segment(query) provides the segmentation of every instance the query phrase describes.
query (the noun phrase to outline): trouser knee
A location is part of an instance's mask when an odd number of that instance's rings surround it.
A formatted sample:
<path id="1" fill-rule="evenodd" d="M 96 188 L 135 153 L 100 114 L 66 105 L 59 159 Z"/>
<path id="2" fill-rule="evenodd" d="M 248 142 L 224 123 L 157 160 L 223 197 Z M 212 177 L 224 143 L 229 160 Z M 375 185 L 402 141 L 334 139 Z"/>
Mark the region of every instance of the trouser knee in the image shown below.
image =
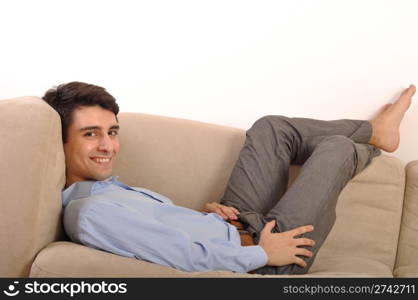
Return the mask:
<path id="1" fill-rule="evenodd" d="M 283 137 L 287 138 L 291 136 L 291 133 L 294 129 L 287 120 L 290 118 L 284 116 L 278 115 L 265 115 L 254 122 L 252 126 L 247 132 L 247 134 L 252 135 L 262 136 L 264 138 L 268 138 L 276 140 L 278 138 Z"/>
<path id="2" fill-rule="evenodd" d="M 326 136 L 318 145 L 316 150 L 320 151 L 325 152 L 329 155 L 327 160 L 340 159 L 338 160 L 345 159 L 354 159 L 356 155 L 356 151 L 355 144 L 351 139 L 345 136 L 341 135 L 333 135 L 329 136 Z"/>

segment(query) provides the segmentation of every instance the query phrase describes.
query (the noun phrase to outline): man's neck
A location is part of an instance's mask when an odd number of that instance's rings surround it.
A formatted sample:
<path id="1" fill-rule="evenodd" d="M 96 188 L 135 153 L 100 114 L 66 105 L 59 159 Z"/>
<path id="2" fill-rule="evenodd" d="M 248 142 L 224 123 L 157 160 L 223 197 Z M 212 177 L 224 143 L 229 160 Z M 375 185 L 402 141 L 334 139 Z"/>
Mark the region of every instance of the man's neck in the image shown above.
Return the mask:
<path id="1" fill-rule="evenodd" d="M 74 183 L 78 181 L 81 181 L 74 178 L 72 178 L 68 176 L 67 177 L 65 185 L 65 189 L 72 185 Z"/>

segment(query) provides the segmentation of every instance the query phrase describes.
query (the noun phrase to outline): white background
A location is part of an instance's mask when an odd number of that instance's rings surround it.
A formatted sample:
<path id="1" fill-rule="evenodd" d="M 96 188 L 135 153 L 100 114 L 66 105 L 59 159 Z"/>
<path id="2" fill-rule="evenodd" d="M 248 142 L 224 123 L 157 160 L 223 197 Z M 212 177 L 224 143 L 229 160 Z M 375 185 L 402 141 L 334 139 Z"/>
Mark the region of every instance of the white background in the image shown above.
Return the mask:
<path id="1" fill-rule="evenodd" d="M 55 85 L 71 81 L 83 81 L 103 86 L 116 97 L 122 111 L 131 111 L 179 117 L 247 129 L 259 117 L 269 114 L 317 118 L 326 120 L 343 118 L 370 119 L 385 103 L 393 101 L 410 83 L 418 84 L 418 1 L 357 0 L 343 1 L 332 0 L 242 1 L 215 0 L 207 1 L 129 1 L 117 0 L 28 1 L 17 0 L 0 2 L 0 99 L 29 95 L 42 96 L 47 89 Z M 401 125 L 401 147 L 393 154 L 405 162 L 418 158 L 418 107 L 414 102 Z"/>

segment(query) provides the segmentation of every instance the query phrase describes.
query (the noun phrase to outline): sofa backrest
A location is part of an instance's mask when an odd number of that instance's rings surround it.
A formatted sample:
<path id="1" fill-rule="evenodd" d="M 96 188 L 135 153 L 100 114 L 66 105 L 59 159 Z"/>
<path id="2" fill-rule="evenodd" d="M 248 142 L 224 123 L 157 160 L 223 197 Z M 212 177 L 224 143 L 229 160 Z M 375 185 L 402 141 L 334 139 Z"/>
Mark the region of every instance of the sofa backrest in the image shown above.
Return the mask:
<path id="1" fill-rule="evenodd" d="M 60 216 L 61 208 L 61 190 L 65 182 L 65 170 L 64 157 L 61 136 L 61 126 L 59 115 L 47 104 L 42 99 L 35 97 L 24 97 L 0 101 L 0 158 L 0 201 L 1 205 L 0 214 L 0 277 L 28 277 L 30 267 L 38 251 L 54 240 L 60 239 L 62 233 Z"/>
<path id="2" fill-rule="evenodd" d="M 148 188 L 168 197 L 179 205 L 198 210 L 207 202 L 219 200 L 223 194 L 233 166 L 245 139 L 245 130 L 188 120 L 180 119 L 162 116 L 134 113 L 120 113 L 118 117 L 120 124 L 120 152 L 116 161 L 113 174 L 119 176 L 119 180 L 129 185 Z"/>

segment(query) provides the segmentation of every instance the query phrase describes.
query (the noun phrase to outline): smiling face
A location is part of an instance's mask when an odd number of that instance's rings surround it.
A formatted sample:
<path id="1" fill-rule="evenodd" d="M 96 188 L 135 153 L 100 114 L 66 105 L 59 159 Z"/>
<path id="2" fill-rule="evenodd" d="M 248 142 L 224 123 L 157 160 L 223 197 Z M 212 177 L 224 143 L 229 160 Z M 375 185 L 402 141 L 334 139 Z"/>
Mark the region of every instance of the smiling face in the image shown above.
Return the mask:
<path id="1" fill-rule="evenodd" d="M 65 188 L 78 181 L 91 180 L 99 181 L 107 178 L 112 175 L 112 164 L 119 150 L 119 145 L 118 134 L 119 126 L 114 113 L 112 111 L 104 109 L 99 106 L 82 106 L 73 111 L 73 119 L 71 124 L 68 129 L 68 137 L 67 141 L 64 145 L 66 168 L 66 183 Z"/>

